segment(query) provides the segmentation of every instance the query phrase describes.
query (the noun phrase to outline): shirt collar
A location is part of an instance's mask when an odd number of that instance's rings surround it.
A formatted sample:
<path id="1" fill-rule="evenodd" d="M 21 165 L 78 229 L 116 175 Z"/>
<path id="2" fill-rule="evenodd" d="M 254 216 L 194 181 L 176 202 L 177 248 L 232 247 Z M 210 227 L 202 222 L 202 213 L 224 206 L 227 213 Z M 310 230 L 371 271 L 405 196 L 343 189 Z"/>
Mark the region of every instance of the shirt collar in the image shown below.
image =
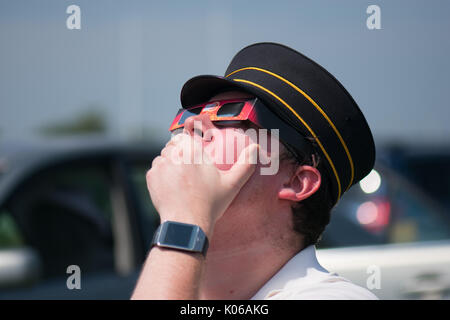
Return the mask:
<path id="1" fill-rule="evenodd" d="M 316 255 L 316 249 L 314 245 L 310 245 L 299 252 L 284 265 L 253 297 L 252 300 L 261 300 L 272 294 L 283 289 L 289 289 L 290 287 L 297 286 L 300 284 L 305 285 L 320 281 L 321 280 L 330 275 L 330 273 L 319 264 Z"/>

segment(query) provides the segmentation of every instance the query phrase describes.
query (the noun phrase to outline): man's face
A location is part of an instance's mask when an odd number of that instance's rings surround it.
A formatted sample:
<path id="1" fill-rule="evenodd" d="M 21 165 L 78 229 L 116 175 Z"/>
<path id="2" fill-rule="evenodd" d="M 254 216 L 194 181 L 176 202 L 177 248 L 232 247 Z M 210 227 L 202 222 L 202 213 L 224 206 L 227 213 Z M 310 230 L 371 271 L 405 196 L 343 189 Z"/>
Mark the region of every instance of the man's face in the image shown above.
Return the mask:
<path id="1" fill-rule="evenodd" d="M 237 160 L 243 149 L 251 143 L 258 143 L 261 149 L 259 153 L 261 162 L 266 169 L 262 170 L 263 174 L 275 175 L 278 168 L 278 162 L 270 160 L 278 160 L 278 155 L 280 148 L 280 144 L 277 138 L 270 134 L 270 130 L 262 129 L 248 121 L 220 121 L 212 122 L 206 113 L 201 115 L 191 116 L 185 122 L 184 133 L 189 134 L 202 143 L 205 152 L 213 161 L 216 166 L 221 170 L 229 170 Z M 241 99 L 254 98 L 249 94 L 238 91 L 232 91 L 213 96 L 209 101 L 225 100 L 232 99 Z M 269 164 L 274 164 L 276 162 L 276 166 L 269 166 Z M 267 159 L 270 155 L 273 159 Z"/>
<path id="2" fill-rule="evenodd" d="M 211 244 L 210 252 L 218 251 L 222 248 L 228 248 L 233 242 L 240 243 L 256 240 L 261 236 L 257 231 L 263 226 L 275 221 L 268 221 L 275 216 L 267 213 L 279 211 L 280 201 L 277 196 L 279 189 L 289 178 L 292 172 L 285 168 L 281 168 L 272 174 L 267 175 L 261 174 L 261 168 L 271 165 L 263 165 L 258 162 L 255 172 L 240 191 L 228 209 L 216 225 L 214 233 L 214 240 Z M 214 161 L 215 165 L 221 170 L 228 170 L 237 160 L 243 149 L 251 143 L 259 143 L 259 135 L 255 136 L 248 133 L 247 129 L 251 128 L 258 132 L 258 128 L 254 125 L 246 123 L 235 123 L 231 126 L 224 126 L 217 122 L 211 122 L 208 115 L 203 114 L 186 118 L 184 132 L 189 134 L 202 143 L 205 151 Z M 273 159 L 285 149 L 275 137 L 269 136 L 266 143 L 261 143 L 260 155 Z M 247 93 L 234 91 L 219 94 L 211 98 L 210 101 L 240 98 L 253 98 Z M 288 225 L 290 221 L 290 217 L 278 215 L 274 219 L 285 219 Z M 232 153 L 232 161 L 224 161 L 226 156 Z M 196 121 L 197 129 L 193 127 Z"/>

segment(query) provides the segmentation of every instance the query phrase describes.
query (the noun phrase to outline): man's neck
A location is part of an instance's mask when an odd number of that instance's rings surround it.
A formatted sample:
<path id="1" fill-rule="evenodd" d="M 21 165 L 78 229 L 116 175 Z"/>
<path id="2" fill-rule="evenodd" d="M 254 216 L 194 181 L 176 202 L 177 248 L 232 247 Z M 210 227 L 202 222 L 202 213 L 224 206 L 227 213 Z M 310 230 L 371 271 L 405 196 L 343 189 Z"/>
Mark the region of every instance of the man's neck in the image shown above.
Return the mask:
<path id="1" fill-rule="evenodd" d="M 248 299 L 252 298 L 263 285 L 275 274 L 279 271 L 284 264 L 296 254 L 296 250 L 277 249 L 272 246 L 265 246 L 258 244 L 252 247 L 245 246 L 229 249 L 225 251 L 217 251 L 209 253 L 207 259 L 200 291 L 200 299 Z"/>

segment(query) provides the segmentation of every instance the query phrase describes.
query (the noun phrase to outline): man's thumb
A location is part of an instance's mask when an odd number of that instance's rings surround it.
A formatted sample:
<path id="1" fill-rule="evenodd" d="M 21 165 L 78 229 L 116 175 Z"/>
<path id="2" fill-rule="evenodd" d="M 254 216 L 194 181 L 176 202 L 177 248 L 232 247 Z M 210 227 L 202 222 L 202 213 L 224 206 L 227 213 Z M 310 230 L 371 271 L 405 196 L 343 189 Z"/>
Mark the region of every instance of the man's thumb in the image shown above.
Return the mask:
<path id="1" fill-rule="evenodd" d="M 243 186 L 253 173 L 256 167 L 258 150 L 259 150 L 259 144 L 253 143 L 245 148 L 241 153 L 236 163 L 226 172 L 225 177 L 228 183 L 239 188 Z"/>

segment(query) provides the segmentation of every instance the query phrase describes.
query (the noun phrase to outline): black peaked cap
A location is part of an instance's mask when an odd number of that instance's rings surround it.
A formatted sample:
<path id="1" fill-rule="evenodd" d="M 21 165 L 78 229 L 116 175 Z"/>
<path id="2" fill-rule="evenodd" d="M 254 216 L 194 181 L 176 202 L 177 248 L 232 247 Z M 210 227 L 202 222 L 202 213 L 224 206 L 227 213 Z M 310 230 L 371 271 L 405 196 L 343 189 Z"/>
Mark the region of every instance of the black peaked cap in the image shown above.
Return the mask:
<path id="1" fill-rule="evenodd" d="M 205 102 L 215 94 L 234 89 L 246 91 L 261 99 L 274 113 L 304 136 L 314 139 L 318 151 L 326 165 L 329 180 L 332 186 L 332 195 L 335 204 L 344 192 L 367 175 L 374 166 L 375 156 L 375 147 L 371 131 L 365 118 L 355 101 L 339 81 L 321 66 L 302 54 L 286 46 L 275 43 L 257 43 L 246 47 L 235 55 L 225 73 L 225 77 L 210 75 L 196 76 L 185 83 L 181 92 L 181 103 L 184 108 Z"/>

